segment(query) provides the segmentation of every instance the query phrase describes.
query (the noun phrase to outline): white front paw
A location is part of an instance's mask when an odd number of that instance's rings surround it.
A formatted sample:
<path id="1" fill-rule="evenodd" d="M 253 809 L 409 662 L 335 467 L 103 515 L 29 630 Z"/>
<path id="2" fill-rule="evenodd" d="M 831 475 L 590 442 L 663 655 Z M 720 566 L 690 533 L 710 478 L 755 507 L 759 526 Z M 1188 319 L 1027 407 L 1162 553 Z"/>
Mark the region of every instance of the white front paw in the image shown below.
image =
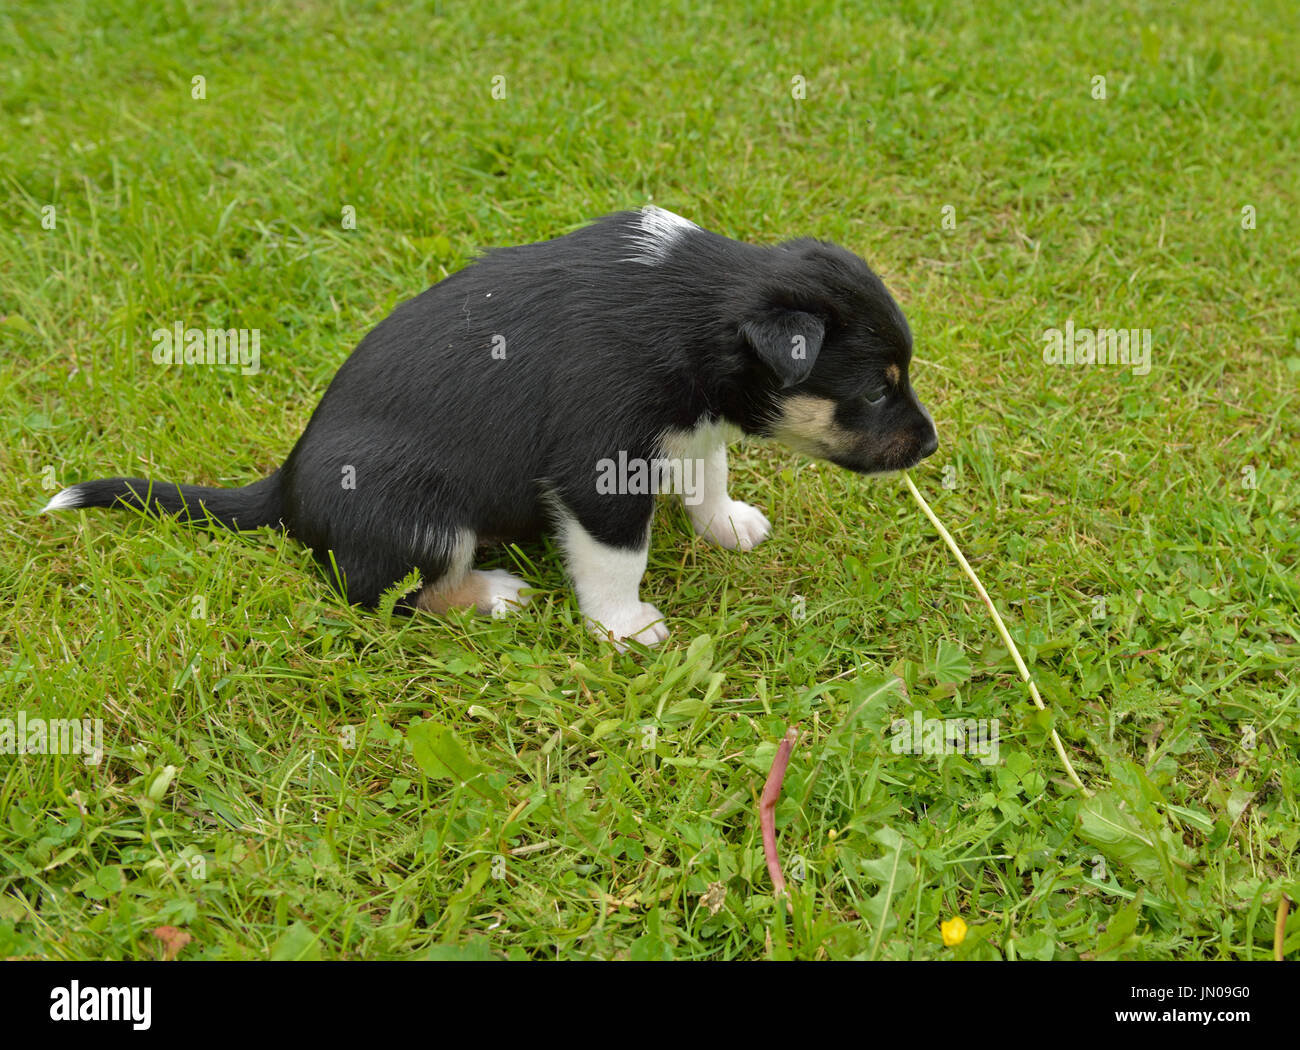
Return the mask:
<path id="1" fill-rule="evenodd" d="M 688 508 L 696 532 L 708 541 L 727 549 L 749 551 L 770 536 L 771 524 L 761 510 L 741 501 L 729 500 L 718 508 L 696 513 L 694 508 Z"/>
<path id="2" fill-rule="evenodd" d="M 634 641 L 651 647 L 665 640 L 670 633 L 663 622 L 663 616 L 657 608 L 647 603 L 638 602 L 627 607 L 608 611 L 598 616 L 588 616 L 588 625 L 597 636 L 610 640 L 619 652 L 627 650 L 624 640 Z"/>

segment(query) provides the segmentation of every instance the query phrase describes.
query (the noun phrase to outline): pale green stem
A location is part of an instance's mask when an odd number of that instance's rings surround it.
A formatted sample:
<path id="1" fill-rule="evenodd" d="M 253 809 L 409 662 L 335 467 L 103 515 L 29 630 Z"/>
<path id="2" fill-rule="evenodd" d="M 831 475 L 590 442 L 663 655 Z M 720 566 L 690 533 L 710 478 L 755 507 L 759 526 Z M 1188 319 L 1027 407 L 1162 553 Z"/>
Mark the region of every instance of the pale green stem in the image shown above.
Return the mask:
<path id="1" fill-rule="evenodd" d="M 1039 710 L 1046 711 L 1045 705 L 1022 657 L 989 595 L 953 538 L 936 516 L 917 488 L 907 472 L 902 472 L 902 476 L 913 498 L 944 540 L 989 610 L 1000 635 L 1028 688 L 1034 703 Z M 1058 734 L 1052 728 L 1051 733 L 1052 742 L 1070 780 L 1088 796 L 1093 794 L 1081 781 L 1067 755 Z"/>

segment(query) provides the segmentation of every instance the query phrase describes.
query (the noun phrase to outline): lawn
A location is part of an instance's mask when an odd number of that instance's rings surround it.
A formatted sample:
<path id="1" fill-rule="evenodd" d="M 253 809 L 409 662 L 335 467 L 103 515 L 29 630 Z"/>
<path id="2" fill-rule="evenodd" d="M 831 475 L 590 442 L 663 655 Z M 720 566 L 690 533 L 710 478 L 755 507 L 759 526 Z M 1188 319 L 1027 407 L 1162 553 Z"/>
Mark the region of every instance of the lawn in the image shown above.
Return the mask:
<path id="1" fill-rule="evenodd" d="M 85 958 L 1086 958 L 1262 959 L 1300 953 L 1297 912 L 1274 937 L 1280 896 L 1300 902 L 1300 733 L 1297 421 L 1300 416 L 1300 74 L 1293 2 L 975 3 L 272 3 L 14 0 L 0 12 L 0 420 L 1 719 L 101 719 L 104 755 L 0 754 L 0 957 Z M 678 504 L 661 503 L 643 598 L 665 611 L 673 636 L 660 648 L 619 653 L 585 633 L 553 547 L 499 549 L 486 565 L 513 568 L 539 590 L 516 619 L 384 615 L 342 605 L 304 548 L 274 533 L 212 533 L 107 510 L 38 514 L 59 486 L 115 474 L 241 486 L 279 466 L 344 356 L 394 305 L 469 263 L 479 249 L 558 236 L 601 214 L 654 201 L 725 235 L 765 243 L 808 234 L 845 244 L 880 272 L 909 315 L 917 347 L 911 378 L 938 423 L 941 449 L 913 475 L 1005 614 L 1049 708 L 1038 713 L 975 592 L 897 477 L 862 478 L 758 442 L 733 452 L 733 494 L 765 509 L 775 533 L 757 552 L 726 552 L 695 539 Z M 156 365 L 150 333 L 177 324 L 259 330 L 259 368 Z M 758 798 L 778 743 L 789 725 L 801 730 L 776 814 L 791 908 L 772 894 L 759 837 Z M 998 720 L 997 755 L 913 753 L 897 743 L 914 718 Z M 1061 362 L 1051 332 L 1138 330 L 1146 364 Z M 1049 741 L 1054 727 L 1092 797 L 1070 784 Z M 940 923 L 964 921 L 961 943 L 945 944 Z"/>

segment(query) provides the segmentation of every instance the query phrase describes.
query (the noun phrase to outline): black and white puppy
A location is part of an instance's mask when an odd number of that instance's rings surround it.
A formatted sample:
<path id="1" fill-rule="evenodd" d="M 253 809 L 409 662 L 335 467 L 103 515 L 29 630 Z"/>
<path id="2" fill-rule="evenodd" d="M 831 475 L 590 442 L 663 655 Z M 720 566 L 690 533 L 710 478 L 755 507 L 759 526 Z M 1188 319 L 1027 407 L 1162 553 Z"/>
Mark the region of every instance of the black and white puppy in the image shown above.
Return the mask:
<path id="1" fill-rule="evenodd" d="M 638 597 L 649 545 L 656 478 L 693 479 L 685 508 L 697 533 L 726 548 L 749 550 L 770 534 L 763 512 L 728 495 L 727 439 L 743 434 L 772 437 L 797 451 L 867 475 L 911 467 L 937 449 L 936 429 L 908 382 L 913 339 L 903 314 L 881 281 L 859 257 L 835 245 L 807 238 L 764 247 L 730 240 L 658 207 L 616 214 L 554 240 L 496 250 L 401 305 L 369 333 L 342 366 L 281 469 L 244 488 L 223 489 L 118 478 L 81 483 L 58 493 L 45 510 L 121 504 L 238 529 L 277 526 L 309 545 L 354 602 L 369 605 L 416 567 L 425 583 L 401 605 L 436 612 L 460 605 L 497 615 L 525 604 L 525 582 L 506 572 L 472 569 L 477 547 L 553 534 L 564 551 L 581 612 L 601 636 L 653 644 L 668 636 L 660 611 Z"/>

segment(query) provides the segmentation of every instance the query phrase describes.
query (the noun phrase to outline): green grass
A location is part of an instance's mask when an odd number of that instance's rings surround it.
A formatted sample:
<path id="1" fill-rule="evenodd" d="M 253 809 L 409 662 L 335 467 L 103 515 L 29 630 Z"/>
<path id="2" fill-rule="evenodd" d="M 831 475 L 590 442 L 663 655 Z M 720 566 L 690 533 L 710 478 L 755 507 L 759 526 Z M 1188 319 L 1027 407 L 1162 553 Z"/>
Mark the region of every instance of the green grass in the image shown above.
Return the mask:
<path id="1" fill-rule="evenodd" d="M 15 1 L 0 14 L 0 419 L 0 567 L 4 604 L 0 716 L 102 718 L 107 755 L 98 767 L 76 756 L 0 755 L 0 956 L 153 958 L 163 950 L 151 930 L 177 925 L 192 937 L 181 958 L 500 956 L 546 958 L 1269 958 L 1279 893 L 1300 899 L 1297 424 L 1300 413 L 1300 247 L 1295 236 L 1300 105 L 1292 3 L 1010 3 L 608 4 L 84 3 Z M 812 234 L 849 245 L 879 269 L 909 313 L 917 344 L 913 380 L 938 421 L 942 448 L 915 476 L 1006 615 L 1052 710 L 1036 714 L 982 606 L 897 479 L 862 479 L 761 444 L 736 453 L 734 494 L 766 509 L 776 535 L 748 556 L 702 545 L 676 506 L 661 506 L 643 597 L 665 611 L 674 635 L 660 650 L 620 655 L 585 634 L 553 549 L 501 550 L 541 590 L 518 619 L 391 619 L 341 606 L 303 548 L 272 534 L 214 534 L 102 511 L 38 517 L 51 487 L 118 473 L 242 485 L 279 465 L 347 351 L 387 311 L 491 245 L 535 241 L 652 199 L 728 236 L 763 241 Z M 261 329 L 262 372 L 154 366 L 149 332 L 176 322 Z M 1042 332 L 1065 325 L 1151 329 L 1151 372 L 1045 365 Z M 1001 719 L 1000 761 L 893 753 L 890 723 L 912 714 Z M 803 730 L 776 814 L 794 913 L 772 898 L 759 841 L 757 799 L 777 741 L 792 722 Z M 1097 799 L 1087 802 L 1065 780 L 1046 737 L 1054 724 Z M 959 914 L 971 928 L 963 945 L 944 947 L 938 924 Z M 1285 950 L 1300 951 L 1300 921 L 1291 916 Z"/>

